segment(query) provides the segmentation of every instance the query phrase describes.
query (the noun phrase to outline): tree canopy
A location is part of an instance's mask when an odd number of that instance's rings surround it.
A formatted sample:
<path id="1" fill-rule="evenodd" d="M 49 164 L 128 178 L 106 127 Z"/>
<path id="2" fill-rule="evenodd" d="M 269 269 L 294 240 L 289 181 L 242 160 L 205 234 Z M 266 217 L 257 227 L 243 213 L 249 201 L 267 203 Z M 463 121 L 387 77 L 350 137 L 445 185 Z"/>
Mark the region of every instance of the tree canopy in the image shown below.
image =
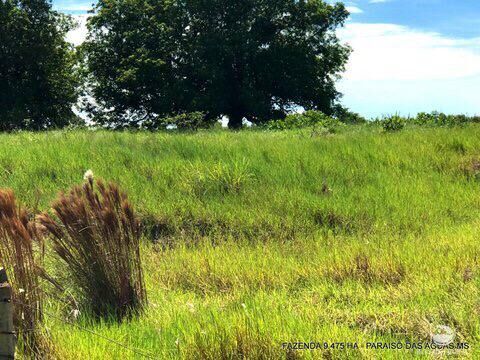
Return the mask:
<path id="1" fill-rule="evenodd" d="M 73 117 L 72 105 L 77 99 L 76 78 L 72 69 L 75 61 L 71 46 L 64 40 L 66 32 L 73 26 L 69 18 L 52 10 L 49 2 L 45 0 L 0 0 L 0 130 L 30 129 L 35 130 L 45 129 L 49 127 L 60 127 L 68 124 Z"/>
<path id="2" fill-rule="evenodd" d="M 118 126 L 136 126 L 146 119 L 187 112 L 202 111 L 211 119 L 225 115 L 229 117 L 229 127 L 241 127 L 243 117 L 257 124 L 284 116 L 292 109 L 299 107 L 331 113 L 339 96 L 334 83 L 347 62 L 350 49 L 340 43 L 334 31 L 346 21 L 348 13 L 342 4 L 331 5 L 318 0 L 101 0 L 96 5 L 94 16 L 89 21 L 89 37 L 84 46 L 86 64 L 89 81 L 87 86 L 96 102 L 103 111 L 99 121 L 105 123 L 114 122 Z"/>

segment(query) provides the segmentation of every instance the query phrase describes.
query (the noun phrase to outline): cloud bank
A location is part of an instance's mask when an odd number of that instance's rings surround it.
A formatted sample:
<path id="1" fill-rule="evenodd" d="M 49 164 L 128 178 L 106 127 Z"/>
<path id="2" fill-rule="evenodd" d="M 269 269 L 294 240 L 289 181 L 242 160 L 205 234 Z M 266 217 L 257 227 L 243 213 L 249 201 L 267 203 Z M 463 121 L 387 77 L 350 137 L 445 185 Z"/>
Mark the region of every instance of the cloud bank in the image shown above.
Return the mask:
<path id="1" fill-rule="evenodd" d="M 404 114 L 412 114 L 422 111 L 440 110 L 449 113 L 466 113 L 473 114 L 480 113 L 480 107 L 476 94 L 480 93 L 480 38 L 470 39 L 449 38 L 437 33 L 425 32 L 394 24 L 379 24 L 347 23 L 346 27 L 339 32 L 340 37 L 352 47 L 353 51 L 343 79 L 339 84 L 339 88 L 344 94 L 344 103 L 352 109 L 370 117 L 374 117 L 397 112 Z"/>
<path id="2" fill-rule="evenodd" d="M 404 26 L 389 24 L 373 24 L 349 23 L 339 33 L 340 37 L 351 46 L 353 50 L 345 77 L 350 80 L 424 80 L 449 79 L 480 75 L 480 38 L 474 39 L 456 39 L 445 37 L 437 33 L 422 32 L 410 29 Z"/>

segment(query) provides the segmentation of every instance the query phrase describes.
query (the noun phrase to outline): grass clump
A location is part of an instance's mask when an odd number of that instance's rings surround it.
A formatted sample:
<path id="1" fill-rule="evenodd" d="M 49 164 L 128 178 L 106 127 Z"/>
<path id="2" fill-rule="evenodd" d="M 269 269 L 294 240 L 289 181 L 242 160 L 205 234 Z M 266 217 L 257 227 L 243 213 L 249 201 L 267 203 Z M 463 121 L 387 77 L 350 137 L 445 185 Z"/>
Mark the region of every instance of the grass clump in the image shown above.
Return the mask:
<path id="1" fill-rule="evenodd" d="M 41 358 L 48 348 L 48 342 L 43 332 L 42 327 L 43 314 L 42 310 L 43 294 L 40 288 L 40 271 L 35 246 L 38 242 L 39 236 L 36 226 L 25 209 L 17 206 L 13 190 L 0 190 L 0 264 L 6 271 L 13 289 L 12 298 L 14 305 L 14 325 L 18 335 L 20 352 L 27 358 Z"/>
<path id="2" fill-rule="evenodd" d="M 106 185 L 101 181 L 95 182 L 90 176 L 83 186 L 76 186 L 67 194 L 61 194 L 59 198 L 53 205 L 54 217 L 44 214 L 39 217 L 40 222 L 52 236 L 54 250 L 67 266 L 74 283 L 78 288 L 95 316 L 100 317 L 114 317 L 119 319 L 139 312 L 146 302 L 146 292 L 144 284 L 139 247 L 141 234 L 140 224 L 125 194 L 121 192 L 117 186 L 111 183 Z"/>
<path id="3" fill-rule="evenodd" d="M 254 179 L 254 175 L 249 170 L 250 166 L 248 161 L 244 158 L 240 161 L 235 161 L 232 165 L 219 162 L 210 168 L 197 164 L 189 164 L 184 171 L 186 174 L 182 182 L 186 186 L 186 190 L 200 197 L 210 193 L 231 194 L 238 194 L 245 188 L 248 183 Z"/>

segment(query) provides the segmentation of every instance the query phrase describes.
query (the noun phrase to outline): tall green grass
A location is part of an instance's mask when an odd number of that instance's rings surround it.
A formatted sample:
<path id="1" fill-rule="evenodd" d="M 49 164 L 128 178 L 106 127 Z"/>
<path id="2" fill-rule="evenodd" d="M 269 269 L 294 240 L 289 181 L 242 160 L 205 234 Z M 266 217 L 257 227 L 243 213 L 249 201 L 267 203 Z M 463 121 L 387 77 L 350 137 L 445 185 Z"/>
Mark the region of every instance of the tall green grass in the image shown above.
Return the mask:
<path id="1" fill-rule="evenodd" d="M 480 127 L 470 126 L 463 129 L 414 129 L 396 134 L 385 134 L 379 129 L 356 128 L 334 136 L 312 138 L 308 132 L 282 132 L 278 133 L 244 132 L 239 134 L 226 132 L 209 132 L 194 134 L 79 132 L 24 133 L 13 135 L 0 135 L 0 185 L 14 189 L 23 202 L 42 210 L 46 209 L 59 191 L 68 189 L 79 181 L 86 169 L 92 169 L 97 176 L 117 182 L 127 191 L 136 208 L 152 221 L 158 221 L 165 233 L 176 236 L 196 230 L 203 233 L 238 234 L 258 238 L 290 238 L 299 233 L 311 234 L 316 231 L 357 233 L 362 235 L 420 233 L 433 229 L 448 228 L 471 222 L 478 214 L 480 206 L 477 200 L 479 171 L 475 164 L 480 157 L 478 142 Z M 324 184 L 331 190 L 325 194 Z"/>
<path id="2" fill-rule="evenodd" d="M 427 341 L 436 325 L 449 325 L 457 331 L 457 340 L 469 342 L 471 348 L 459 355 L 474 358 L 480 356 L 479 286 L 480 152 L 480 127 L 475 124 L 453 129 L 408 127 L 400 132 L 386 133 L 378 126 L 348 126 L 334 135 L 320 135 L 310 130 L 279 132 L 246 131 L 238 133 L 215 131 L 192 134 L 83 131 L 0 135 L 0 186 L 13 188 L 22 202 L 45 211 L 58 192 L 78 183 L 88 168 L 98 176 L 119 183 L 143 218 L 145 231 L 142 255 L 149 305 L 142 317 L 123 323 L 95 321 L 82 313 L 77 322 L 103 335 L 155 354 L 159 358 L 350 358 L 412 358 L 416 354 L 406 351 L 375 351 L 362 346 L 367 341 Z M 49 317 L 45 318 L 61 358 L 136 359 L 136 355 Z M 288 352 L 280 347 L 287 341 L 358 341 L 360 350 Z M 64 316 L 71 310 L 53 297 L 47 302 L 47 311 Z M 426 351 L 427 358 L 443 355 Z"/>

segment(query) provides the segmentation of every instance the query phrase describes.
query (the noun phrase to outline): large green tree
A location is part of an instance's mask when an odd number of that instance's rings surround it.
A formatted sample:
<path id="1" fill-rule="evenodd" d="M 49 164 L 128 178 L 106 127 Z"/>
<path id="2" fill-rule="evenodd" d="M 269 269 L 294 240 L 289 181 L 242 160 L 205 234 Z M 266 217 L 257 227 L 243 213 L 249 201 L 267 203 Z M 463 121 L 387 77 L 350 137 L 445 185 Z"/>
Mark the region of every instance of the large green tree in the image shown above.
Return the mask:
<path id="1" fill-rule="evenodd" d="M 225 115 L 229 117 L 229 127 L 240 128 L 243 117 L 257 124 L 281 116 L 298 107 L 331 113 L 339 94 L 335 88 L 335 81 L 344 69 L 350 50 L 339 42 L 335 30 L 344 23 L 349 13 L 342 4 L 331 5 L 318 0 L 99 0 L 94 15 L 89 22 L 89 38 L 84 47 L 90 80 L 88 86 L 95 100 L 108 116 L 106 122 L 114 121 L 119 125 L 136 125 L 145 119 L 173 113 L 204 111 L 210 119 Z"/>
<path id="2" fill-rule="evenodd" d="M 73 119 L 72 104 L 77 100 L 76 83 L 76 78 L 72 70 L 75 62 L 74 56 L 71 46 L 65 40 L 65 34 L 73 26 L 68 17 L 53 11 L 49 2 L 45 0 L 0 0 L 0 130 L 30 129 L 35 130 L 64 126 Z"/>

